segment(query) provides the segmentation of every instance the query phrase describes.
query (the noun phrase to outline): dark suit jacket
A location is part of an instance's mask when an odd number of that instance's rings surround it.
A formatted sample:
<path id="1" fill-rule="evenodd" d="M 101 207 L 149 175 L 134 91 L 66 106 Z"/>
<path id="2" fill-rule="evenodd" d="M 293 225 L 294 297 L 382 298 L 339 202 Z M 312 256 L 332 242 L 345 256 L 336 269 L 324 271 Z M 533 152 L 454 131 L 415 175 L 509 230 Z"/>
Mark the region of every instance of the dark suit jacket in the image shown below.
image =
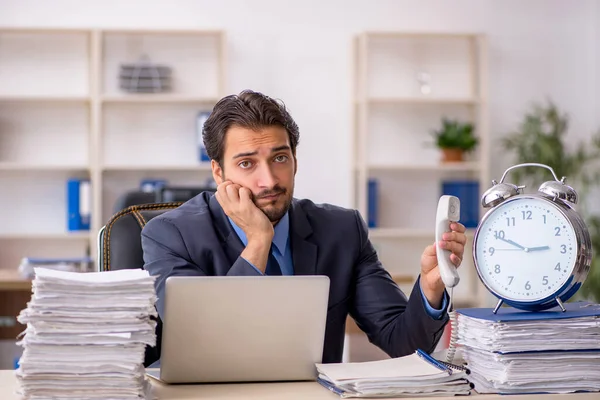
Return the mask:
<path id="1" fill-rule="evenodd" d="M 329 205 L 318 205 L 308 200 L 294 200 L 290 209 L 290 240 L 295 275 L 327 275 L 330 279 L 330 289 L 323 357 L 323 363 L 341 362 L 344 339 L 346 318 L 349 313 L 372 342 L 392 357 L 410 354 L 419 348 L 429 352 L 433 351 L 443 332 L 443 328 L 449 319 L 446 313 L 439 321 L 432 318 L 426 311 L 417 279 L 409 301 L 382 266 L 368 237 L 368 229 L 357 211 Z M 177 208 L 151 219 L 142 231 L 145 268 L 152 275 L 156 275 L 157 305 L 159 315 L 163 316 L 165 282 L 168 276 L 213 276 L 258 275 L 257 271 L 239 255 L 244 247 L 213 194 L 204 192 Z"/>

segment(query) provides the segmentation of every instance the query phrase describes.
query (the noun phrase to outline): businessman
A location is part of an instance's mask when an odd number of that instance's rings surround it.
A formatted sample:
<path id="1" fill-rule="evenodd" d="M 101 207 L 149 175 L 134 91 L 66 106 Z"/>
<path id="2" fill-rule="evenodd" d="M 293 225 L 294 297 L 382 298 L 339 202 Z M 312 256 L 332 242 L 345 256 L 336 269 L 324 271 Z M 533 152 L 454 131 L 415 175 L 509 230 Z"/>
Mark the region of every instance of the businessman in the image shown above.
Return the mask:
<path id="1" fill-rule="evenodd" d="M 212 173 L 218 187 L 215 193 L 204 192 L 179 207 L 149 221 L 142 233 L 145 268 L 156 277 L 159 315 L 163 316 L 165 281 L 169 276 L 207 276 L 326 275 L 331 279 L 323 357 L 323 363 L 341 362 L 346 320 L 348 313 L 372 342 L 392 357 L 406 355 L 420 348 L 426 351 L 433 351 L 448 320 L 446 310 L 448 297 L 438 271 L 435 245 L 427 246 L 422 253 L 419 277 L 408 300 L 381 264 L 369 239 L 366 224 L 357 211 L 293 198 L 294 180 L 298 167 L 296 151 L 299 140 L 299 130 L 284 104 L 258 92 L 245 91 L 237 95 L 226 96 L 216 104 L 204 127 L 203 138 L 211 163 Z M 452 223 L 450 233 L 444 234 L 442 246 L 452 251 L 451 259 L 458 268 L 461 262 L 466 241 L 465 228 L 459 223 Z"/>

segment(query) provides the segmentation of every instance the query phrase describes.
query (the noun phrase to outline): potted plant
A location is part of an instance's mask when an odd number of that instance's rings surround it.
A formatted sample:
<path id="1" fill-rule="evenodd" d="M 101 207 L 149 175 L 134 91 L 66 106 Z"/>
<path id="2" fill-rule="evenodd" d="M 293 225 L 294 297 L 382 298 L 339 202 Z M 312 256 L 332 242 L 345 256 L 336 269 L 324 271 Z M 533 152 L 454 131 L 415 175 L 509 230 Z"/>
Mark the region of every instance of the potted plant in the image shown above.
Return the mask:
<path id="1" fill-rule="evenodd" d="M 442 120 L 442 127 L 432 133 L 436 144 L 442 151 L 442 162 L 460 162 L 464 160 L 464 154 L 473 150 L 478 145 L 478 139 L 473 135 L 474 128 L 473 124 L 468 122 L 461 122 L 457 120 L 452 120 L 444 117 Z"/>
<path id="2" fill-rule="evenodd" d="M 503 147 L 514 153 L 514 163 L 536 162 L 550 166 L 559 177 L 566 176 L 566 183 L 575 188 L 579 195 L 579 203 L 577 209 L 584 219 L 589 230 L 592 243 L 593 254 L 592 267 L 584 284 L 578 293 L 578 297 L 600 302 L 600 216 L 592 214 L 586 207 L 586 202 L 591 200 L 586 197 L 592 188 L 600 186 L 600 132 L 593 136 L 590 142 L 577 144 L 571 143 L 565 145 L 565 135 L 568 130 L 568 116 L 562 113 L 553 102 L 549 101 L 544 105 L 534 104 L 532 110 L 526 114 L 518 130 L 511 133 L 501 140 Z M 544 169 L 531 167 L 517 169 L 512 172 L 511 182 L 536 188 L 544 181 L 551 179 L 550 173 Z"/>

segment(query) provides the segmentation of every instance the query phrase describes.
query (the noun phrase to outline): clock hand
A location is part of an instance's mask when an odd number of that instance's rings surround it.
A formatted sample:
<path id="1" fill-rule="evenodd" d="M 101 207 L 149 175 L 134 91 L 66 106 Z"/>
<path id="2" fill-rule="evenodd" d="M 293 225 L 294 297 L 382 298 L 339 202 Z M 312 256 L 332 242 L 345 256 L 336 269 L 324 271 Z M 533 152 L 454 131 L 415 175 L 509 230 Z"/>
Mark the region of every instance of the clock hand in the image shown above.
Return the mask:
<path id="1" fill-rule="evenodd" d="M 528 251 L 532 251 L 547 250 L 551 248 L 548 246 L 540 246 L 538 247 L 532 247 L 528 248 Z"/>
<path id="2" fill-rule="evenodd" d="M 511 240 L 502 238 L 503 237 L 499 237 L 497 238 L 503 241 L 513 245 L 519 248 L 519 249 L 527 251 L 525 247 Z"/>
<path id="3" fill-rule="evenodd" d="M 509 248 L 505 249 L 495 249 L 495 251 L 521 251 L 521 249 Z"/>

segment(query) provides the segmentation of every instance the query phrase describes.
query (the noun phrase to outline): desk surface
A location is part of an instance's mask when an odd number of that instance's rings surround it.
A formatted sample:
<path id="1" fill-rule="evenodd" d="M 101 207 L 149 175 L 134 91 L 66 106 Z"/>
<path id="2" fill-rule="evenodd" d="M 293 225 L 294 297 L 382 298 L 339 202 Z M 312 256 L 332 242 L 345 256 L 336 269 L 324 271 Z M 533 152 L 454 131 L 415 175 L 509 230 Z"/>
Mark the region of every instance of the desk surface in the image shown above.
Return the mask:
<path id="1" fill-rule="evenodd" d="M 21 276 L 17 270 L 4 270 L 0 269 L 0 290 L 31 290 L 31 279 L 25 279 Z"/>
<path id="2" fill-rule="evenodd" d="M 225 400 L 260 400 L 303 400 L 307 399 L 316 400 L 331 400 L 340 399 L 340 397 L 330 392 L 315 382 L 279 383 L 233 384 L 187 385 L 164 385 L 152 380 L 155 394 L 158 400 L 208 400 L 212 399 Z M 491 395 L 473 395 L 484 400 L 507 400 L 596 400 L 600 399 L 600 393 L 577 393 L 579 394 L 555 395 L 513 395 L 509 396 Z M 22 398 L 15 394 L 18 384 L 13 370 L 1 370 L 0 375 L 0 400 L 21 400 Z M 466 397 L 427 397 L 418 400 L 449 400 L 466 399 Z"/>

